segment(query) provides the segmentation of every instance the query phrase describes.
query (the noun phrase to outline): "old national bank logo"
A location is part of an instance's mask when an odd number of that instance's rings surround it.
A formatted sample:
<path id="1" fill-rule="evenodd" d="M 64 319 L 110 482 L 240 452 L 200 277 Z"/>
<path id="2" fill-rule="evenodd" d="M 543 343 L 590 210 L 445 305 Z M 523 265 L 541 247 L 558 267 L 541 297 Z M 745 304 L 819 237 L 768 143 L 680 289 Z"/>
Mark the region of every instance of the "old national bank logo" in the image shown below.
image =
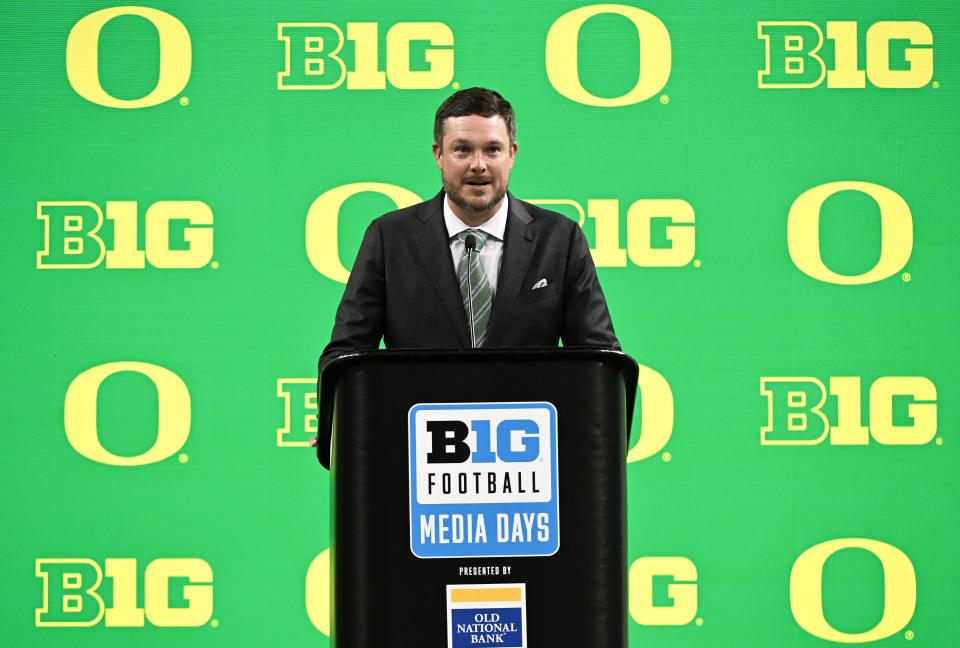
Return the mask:
<path id="1" fill-rule="evenodd" d="M 933 33 L 926 24 L 916 21 L 882 21 L 869 25 L 852 21 L 825 21 L 822 25 L 807 21 L 758 21 L 756 33 L 764 48 L 764 66 L 758 73 L 758 88 L 815 88 L 825 81 L 828 88 L 866 88 L 868 79 L 874 87 L 903 89 L 924 87 L 932 80 L 934 64 Z M 865 69 L 860 68 L 858 52 L 863 45 L 865 53 Z"/>
<path id="2" fill-rule="evenodd" d="M 104 210 L 95 203 L 84 201 L 43 201 L 37 203 L 36 218 L 43 223 L 43 247 L 36 254 L 36 268 L 41 269 L 90 269 L 102 266 L 108 269 L 143 269 L 148 265 L 163 269 L 194 269 L 206 266 L 218 267 L 216 260 L 211 263 L 214 250 L 213 212 L 209 206 L 199 201 L 159 201 L 147 207 L 143 220 L 143 249 L 139 243 L 141 226 L 137 201 L 106 201 Z"/>
<path id="3" fill-rule="evenodd" d="M 447 585 L 448 636 L 448 648 L 469 648 L 475 646 L 496 646 L 500 648 L 527 648 L 525 583 L 514 584 L 464 585 Z"/>
<path id="4" fill-rule="evenodd" d="M 557 418 L 555 406 L 547 402 L 422 404 L 414 405 L 409 412 L 409 473 L 411 550 L 419 558 L 431 558 L 553 555 L 559 548 L 557 465 Z"/>
<path id="5" fill-rule="evenodd" d="M 277 37 L 284 47 L 284 69 L 277 75 L 277 87 L 281 90 L 329 90 L 346 85 L 346 90 L 384 90 L 389 85 L 398 89 L 440 89 L 450 85 L 454 75 L 454 35 L 449 26 L 439 22 L 400 22 L 388 27 L 376 22 L 347 22 L 345 28 L 330 22 L 284 22 L 277 25 Z M 380 38 L 381 28 L 386 32 L 385 40 Z"/>
<path id="6" fill-rule="evenodd" d="M 137 560 L 132 558 L 107 558 L 102 566 L 90 558 L 38 558 L 35 563 L 36 573 L 42 584 L 42 606 L 36 609 L 35 627 L 91 627 L 102 623 L 107 627 L 143 627 L 148 624 L 159 627 L 199 627 L 211 622 L 213 611 L 213 570 L 206 561 L 198 558 L 159 558 L 149 562 L 143 572 L 143 605 L 139 606 L 137 594 L 139 576 Z M 110 587 L 103 587 L 106 580 L 110 581 Z"/>
<path id="7" fill-rule="evenodd" d="M 819 379 L 811 377 L 760 377 L 760 393 L 767 401 L 767 422 L 760 430 L 761 446 L 802 446 L 817 445 L 829 440 L 830 445 L 868 445 L 871 438 L 881 445 L 926 445 L 936 438 L 938 423 L 937 389 L 930 379 L 920 376 L 892 376 L 880 377 L 870 385 L 866 418 L 869 425 L 863 425 L 864 417 L 861 378 L 848 376 L 828 378 L 828 387 Z"/>

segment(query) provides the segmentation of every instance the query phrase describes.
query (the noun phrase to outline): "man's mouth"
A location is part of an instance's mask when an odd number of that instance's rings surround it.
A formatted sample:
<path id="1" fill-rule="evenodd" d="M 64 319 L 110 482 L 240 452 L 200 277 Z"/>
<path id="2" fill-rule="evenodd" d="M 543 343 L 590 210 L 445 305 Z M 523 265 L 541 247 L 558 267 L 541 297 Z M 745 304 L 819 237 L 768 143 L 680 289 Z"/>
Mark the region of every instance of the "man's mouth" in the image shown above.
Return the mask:
<path id="1" fill-rule="evenodd" d="M 471 186 L 476 186 L 480 187 L 489 185 L 491 181 L 473 180 L 469 180 L 464 183 Z"/>

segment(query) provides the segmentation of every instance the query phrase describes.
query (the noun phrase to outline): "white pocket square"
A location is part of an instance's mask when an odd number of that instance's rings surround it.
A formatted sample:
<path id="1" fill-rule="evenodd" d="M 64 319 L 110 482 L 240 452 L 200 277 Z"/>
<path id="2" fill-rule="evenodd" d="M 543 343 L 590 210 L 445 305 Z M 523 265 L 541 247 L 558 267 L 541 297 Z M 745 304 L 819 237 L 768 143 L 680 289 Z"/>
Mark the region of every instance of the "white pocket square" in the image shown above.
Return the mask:
<path id="1" fill-rule="evenodd" d="M 534 290 L 545 287 L 548 285 L 546 278 L 541 278 L 540 280 L 535 283 L 532 287 L 532 290 Z"/>

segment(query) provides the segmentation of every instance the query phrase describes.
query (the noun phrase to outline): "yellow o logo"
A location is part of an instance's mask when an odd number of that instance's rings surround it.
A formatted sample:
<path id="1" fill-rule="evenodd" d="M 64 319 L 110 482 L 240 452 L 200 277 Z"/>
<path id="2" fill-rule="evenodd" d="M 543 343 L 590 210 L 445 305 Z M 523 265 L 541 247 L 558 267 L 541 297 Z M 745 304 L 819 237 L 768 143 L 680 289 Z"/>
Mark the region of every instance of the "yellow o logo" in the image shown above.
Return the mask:
<path id="1" fill-rule="evenodd" d="M 78 94 L 89 101 L 106 107 L 130 109 L 154 106 L 174 98 L 184 89 L 190 77 L 192 60 L 191 40 L 185 26 L 174 16 L 153 8 L 130 6 L 123 6 L 99 10 L 81 19 L 72 29 L 67 39 L 66 60 L 67 76 L 71 85 Z M 100 84 L 98 68 L 99 64 L 98 54 L 100 33 L 105 24 L 116 17 L 125 15 L 135 15 L 150 21 L 157 30 L 160 44 L 159 78 L 156 87 L 147 95 L 139 99 L 129 100 L 118 99 L 107 93 Z"/>
<path id="2" fill-rule="evenodd" d="M 793 616 L 802 629 L 819 638 L 829 641 L 848 643 L 862 643 L 876 641 L 889 637 L 903 629 L 914 615 L 916 601 L 916 575 L 910 559 L 897 548 L 879 541 L 859 538 L 848 538 L 828 541 L 812 547 L 799 556 L 793 566 L 790 577 L 790 600 Z M 861 633 L 849 633 L 838 631 L 829 624 L 824 616 L 822 592 L 822 575 L 824 564 L 829 557 L 838 551 L 850 548 L 862 549 L 872 553 L 881 561 L 884 577 L 884 611 L 880 622 L 873 628 Z"/>
<path id="3" fill-rule="evenodd" d="M 331 589 L 330 572 L 330 552 L 328 548 L 316 556 L 307 569 L 305 598 L 308 617 L 316 629 L 325 635 L 330 636 L 330 593 Z"/>
<path id="4" fill-rule="evenodd" d="M 815 279 L 829 283 L 848 285 L 858 285 L 876 282 L 888 278 L 903 268 L 909 260 L 912 252 L 913 234 L 912 216 L 908 205 L 896 192 L 882 186 L 865 182 L 842 181 L 829 183 L 812 188 L 799 196 L 790 208 L 787 227 L 788 248 L 791 258 L 798 269 Z M 820 243 L 820 214 L 823 203 L 831 196 L 842 191 L 857 191 L 868 195 L 879 205 L 881 220 L 881 247 L 880 258 L 872 269 L 860 275 L 840 275 L 827 268 L 822 259 Z"/>
<path id="5" fill-rule="evenodd" d="M 670 74 L 672 54 L 670 36 L 663 22 L 650 13 L 635 7 L 615 4 L 602 4 L 578 8 L 565 14 L 555 21 L 548 33 L 546 41 L 546 70 L 549 81 L 560 94 L 573 101 L 591 106 L 606 107 L 626 106 L 641 102 L 658 93 L 666 84 Z M 630 20 L 637 29 L 640 46 L 637 83 L 631 91 L 619 97 L 603 98 L 591 94 L 581 84 L 578 71 L 579 32 L 585 22 L 594 16 L 607 13 L 617 14 Z"/>
<path id="6" fill-rule="evenodd" d="M 321 195 L 311 204 L 306 219 L 306 247 L 308 258 L 316 270 L 333 281 L 345 283 L 349 277 L 349 272 L 343 265 L 339 257 L 338 236 L 339 212 L 344 202 L 354 195 L 365 192 L 380 193 L 390 198 L 400 209 L 423 201 L 416 194 L 402 187 L 385 183 L 362 182 L 344 185 L 330 190 Z"/>
<path id="7" fill-rule="evenodd" d="M 139 466 L 159 462 L 171 456 L 183 447 L 189 435 L 191 416 L 191 403 L 188 390 L 184 382 L 174 373 L 156 365 L 139 362 L 115 362 L 105 364 L 86 370 L 75 378 L 67 389 L 64 406 L 64 420 L 67 439 L 73 448 L 81 455 L 93 461 L 116 466 Z M 158 430 L 154 445 L 147 452 L 134 456 L 118 456 L 106 450 L 100 442 L 97 430 L 97 397 L 100 386 L 107 377 L 120 372 L 137 372 L 149 378 L 156 386 L 158 401 Z"/>
<path id="8" fill-rule="evenodd" d="M 659 452 L 668 442 L 672 434 L 674 422 L 674 400 L 671 387 L 663 376 L 651 368 L 640 365 L 638 378 L 640 399 L 642 404 L 639 431 L 635 432 L 637 441 L 627 454 L 626 462 L 631 463 L 641 461 Z"/>

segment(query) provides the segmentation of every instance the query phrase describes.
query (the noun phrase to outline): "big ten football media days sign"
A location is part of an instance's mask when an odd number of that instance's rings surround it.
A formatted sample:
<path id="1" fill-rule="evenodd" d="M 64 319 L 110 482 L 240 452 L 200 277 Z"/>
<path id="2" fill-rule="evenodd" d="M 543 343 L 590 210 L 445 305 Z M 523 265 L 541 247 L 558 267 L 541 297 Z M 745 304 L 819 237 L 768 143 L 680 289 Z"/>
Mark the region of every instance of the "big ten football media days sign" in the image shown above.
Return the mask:
<path id="1" fill-rule="evenodd" d="M 557 415 L 553 404 L 545 403 L 499 403 L 417 404 L 409 412 L 410 505 L 410 539 L 412 552 L 420 558 L 499 556 L 544 556 L 556 553 L 560 542 L 559 515 L 559 495 L 557 485 Z"/>

